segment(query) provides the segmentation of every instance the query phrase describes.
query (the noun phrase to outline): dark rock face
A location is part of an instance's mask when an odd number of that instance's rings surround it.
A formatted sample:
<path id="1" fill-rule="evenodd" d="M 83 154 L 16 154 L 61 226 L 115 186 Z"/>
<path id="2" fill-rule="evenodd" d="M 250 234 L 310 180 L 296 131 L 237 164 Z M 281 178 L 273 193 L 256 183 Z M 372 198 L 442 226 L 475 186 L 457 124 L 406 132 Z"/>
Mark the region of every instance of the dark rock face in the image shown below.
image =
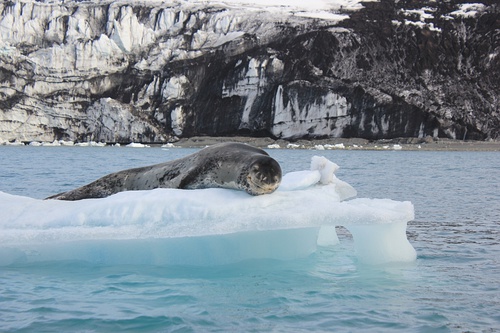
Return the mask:
<path id="1" fill-rule="evenodd" d="M 357 137 L 372 139 L 426 136 L 481 140 L 498 138 L 500 131 L 500 7 L 493 0 L 472 5 L 456 0 L 446 2 L 384 1 L 366 2 L 361 10 L 348 12 L 348 19 L 336 22 L 288 15 L 282 22 L 275 16 L 262 12 L 254 13 L 219 7 L 172 7 L 158 8 L 132 4 L 106 5 L 85 3 L 47 4 L 26 3 L 22 8 L 13 3 L 0 5 L 1 23 L 13 21 L 14 29 L 2 31 L 3 43 L 0 55 L 0 140 L 51 140 L 55 139 L 121 141 L 163 141 L 172 136 L 186 137 L 198 135 L 222 136 L 245 135 L 292 139 L 306 138 Z M 53 12 L 56 6 L 61 15 L 43 16 L 40 12 Z M 29 31 L 30 26 L 42 25 L 44 29 Z"/>

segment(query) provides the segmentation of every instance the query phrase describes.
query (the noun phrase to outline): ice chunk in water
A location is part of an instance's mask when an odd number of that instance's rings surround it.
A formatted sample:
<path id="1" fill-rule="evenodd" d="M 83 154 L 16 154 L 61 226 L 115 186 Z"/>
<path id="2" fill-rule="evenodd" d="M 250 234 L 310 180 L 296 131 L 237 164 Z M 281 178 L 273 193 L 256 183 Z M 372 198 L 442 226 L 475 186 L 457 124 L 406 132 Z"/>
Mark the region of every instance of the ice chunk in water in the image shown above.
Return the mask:
<path id="1" fill-rule="evenodd" d="M 338 242 L 335 226 L 344 226 L 352 233 L 359 258 L 368 263 L 416 260 L 415 251 L 406 238 L 406 223 L 414 218 L 413 204 L 406 202 L 400 202 L 387 199 L 360 199 L 344 200 L 356 196 L 356 191 L 348 184 L 338 179 L 334 174 L 338 166 L 322 157 L 313 157 L 310 170 L 286 174 L 279 190 L 269 195 L 251 196 L 244 192 L 225 189 L 182 190 L 176 189 L 162 189 L 122 192 L 103 199 L 91 199 L 72 202 L 52 200 L 40 200 L 0 193 L 0 265 L 21 262 L 76 259 L 109 264 L 116 263 L 184 264 L 201 265 L 222 264 L 257 258 L 291 259 L 308 256 L 316 250 L 316 245 L 328 246 Z"/>

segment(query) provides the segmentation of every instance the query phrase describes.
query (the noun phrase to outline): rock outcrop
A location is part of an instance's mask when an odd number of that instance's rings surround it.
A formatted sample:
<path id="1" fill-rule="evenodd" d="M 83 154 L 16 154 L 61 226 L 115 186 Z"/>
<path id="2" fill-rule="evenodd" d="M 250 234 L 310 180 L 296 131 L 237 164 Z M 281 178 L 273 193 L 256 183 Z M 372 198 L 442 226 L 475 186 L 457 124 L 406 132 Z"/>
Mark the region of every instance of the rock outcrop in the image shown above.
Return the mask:
<path id="1" fill-rule="evenodd" d="M 9 1 L 0 3 L 0 141 L 25 140 L 51 141 L 55 139 L 116 142 L 163 142 L 175 137 L 249 135 L 288 139 L 342 137 L 359 137 L 372 140 L 399 137 L 440 137 L 481 140 L 498 138 L 500 130 L 500 6 L 493 0 L 472 4 L 457 0 L 445 1 L 374 1 L 359 3 L 352 1 L 309 10 L 286 6 L 255 8 L 243 1 L 238 5 L 189 1 L 167 3 L 152 1 L 81 2 L 77 1 Z"/>

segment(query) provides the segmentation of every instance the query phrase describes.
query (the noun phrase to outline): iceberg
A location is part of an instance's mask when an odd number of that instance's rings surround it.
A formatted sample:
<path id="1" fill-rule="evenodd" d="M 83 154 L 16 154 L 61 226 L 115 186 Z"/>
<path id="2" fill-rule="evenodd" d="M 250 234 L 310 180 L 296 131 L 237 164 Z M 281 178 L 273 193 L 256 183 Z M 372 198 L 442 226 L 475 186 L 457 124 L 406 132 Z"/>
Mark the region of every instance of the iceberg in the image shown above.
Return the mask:
<path id="1" fill-rule="evenodd" d="M 41 200 L 0 192 L 0 266 L 21 263 L 61 260 L 80 260 L 105 264 L 200 265 L 216 265 L 263 258 L 286 260 L 307 257 L 316 251 L 319 246 L 333 246 L 339 242 L 334 227 L 343 226 L 351 232 L 357 257 L 360 261 L 372 264 L 415 261 L 416 253 L 406 236 L 407 222 L 415 218 L 412 203 L 383 199 L 354 198 L 357 190 L 334 175 L 339 166 L 323 157 L 314 156 L 311 162 L 311 169 L 293 172 L 284 175 L 281 185 L 273 194 L 253 196 L 241 191 L 214 188 L 194 190 L 162 189 L 123 192 L 101 199 L 89 199 L 77 201 Z"/>

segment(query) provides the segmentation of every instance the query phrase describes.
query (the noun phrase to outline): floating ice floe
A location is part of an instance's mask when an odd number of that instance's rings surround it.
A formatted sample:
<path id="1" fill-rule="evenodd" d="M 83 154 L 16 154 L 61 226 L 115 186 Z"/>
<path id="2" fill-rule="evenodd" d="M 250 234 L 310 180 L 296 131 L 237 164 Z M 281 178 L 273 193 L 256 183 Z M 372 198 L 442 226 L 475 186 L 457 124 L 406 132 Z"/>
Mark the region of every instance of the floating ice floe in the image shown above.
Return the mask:
<path id="1" fill-rule="evenodd" d="M 316 150 L 325 150 L 340 149 L 344 149 L 346 148 L 344 144 L 342 143 L 338 143 L 340 144 L 323 144 L 325 145 L 319 144 L 315 145 L 314 148 Z"/>
<path id="2" fill-rule="evenodd" d="M 51 147 L 57 147 L 61 146 L 61 143 L 59 141 L 55 140 L 52 142 L 42 142 L 41 144 L 42 146 Z"/>
<path id="3" fill-rule="evenodd" d="M 93 141 L 91 141 L 87 142 L 75 143 L 74 146 L 85 147 L 105 147 L 106 145 L 106 143 L 97 142 Z"/>
<path id="4" fill-rule="evenodd" d="M 329 149 L 345 149 L 345 145 L 343 143 L 339 143 L 337 144 L 332 144 L 334 145 L 329 144 L 325 144 L 324 147 L 324 148 Z"/>
<path id="5" fill-rule="evenodd" d="M 417 255 L 406 236 L 407 222 L 415 217 L 412 203 L 381 199 L 352 198 L 356 196 L 356 190 L 335 176 L 338 166 L 325 157 L 312 157 L 311 169 L 285 174 L 278 190 L 270 195 L 252 196 L 242 191 L 215 188 L 194 190 L 166 189 L 122 192 L 106 198 L 75 201 L 42 200 L 0 193 L 0 266 L 19 263 L 61 260 L 81 260 L 105 264 L 155 264 L 209 265 L 224 264 L 257 258 L 290 259 L 306 257 L 316 251 L 317 247 L 338 243 L 335 226 L 345 226 L 352 234 L 358 259 L 371 264 L 414 261 Z"/>
<path id="6" fill-rule="evenodd" d="M 325 150 L 325 149 L 324 145 L 318 144 L 319 145 L 315 145 L 314 148 L 316 150 Z"/>
<path id="7" fill-rule="evenodd" d="M 31 141 L 28 146 L 41 147 L 39 146 L 50 147 L 69 146 L 73 146 L 76 144 L 72 141 L 59 140 L 55 140 L 52 142 L 47 142 Z"/>
<path id="8" fill-rule="evenodd" d="M 132 142 L 132 143 L 126 145 L 126 147 L 133 148 L 149 148 L 150 146 L 145 144 Z"/>

